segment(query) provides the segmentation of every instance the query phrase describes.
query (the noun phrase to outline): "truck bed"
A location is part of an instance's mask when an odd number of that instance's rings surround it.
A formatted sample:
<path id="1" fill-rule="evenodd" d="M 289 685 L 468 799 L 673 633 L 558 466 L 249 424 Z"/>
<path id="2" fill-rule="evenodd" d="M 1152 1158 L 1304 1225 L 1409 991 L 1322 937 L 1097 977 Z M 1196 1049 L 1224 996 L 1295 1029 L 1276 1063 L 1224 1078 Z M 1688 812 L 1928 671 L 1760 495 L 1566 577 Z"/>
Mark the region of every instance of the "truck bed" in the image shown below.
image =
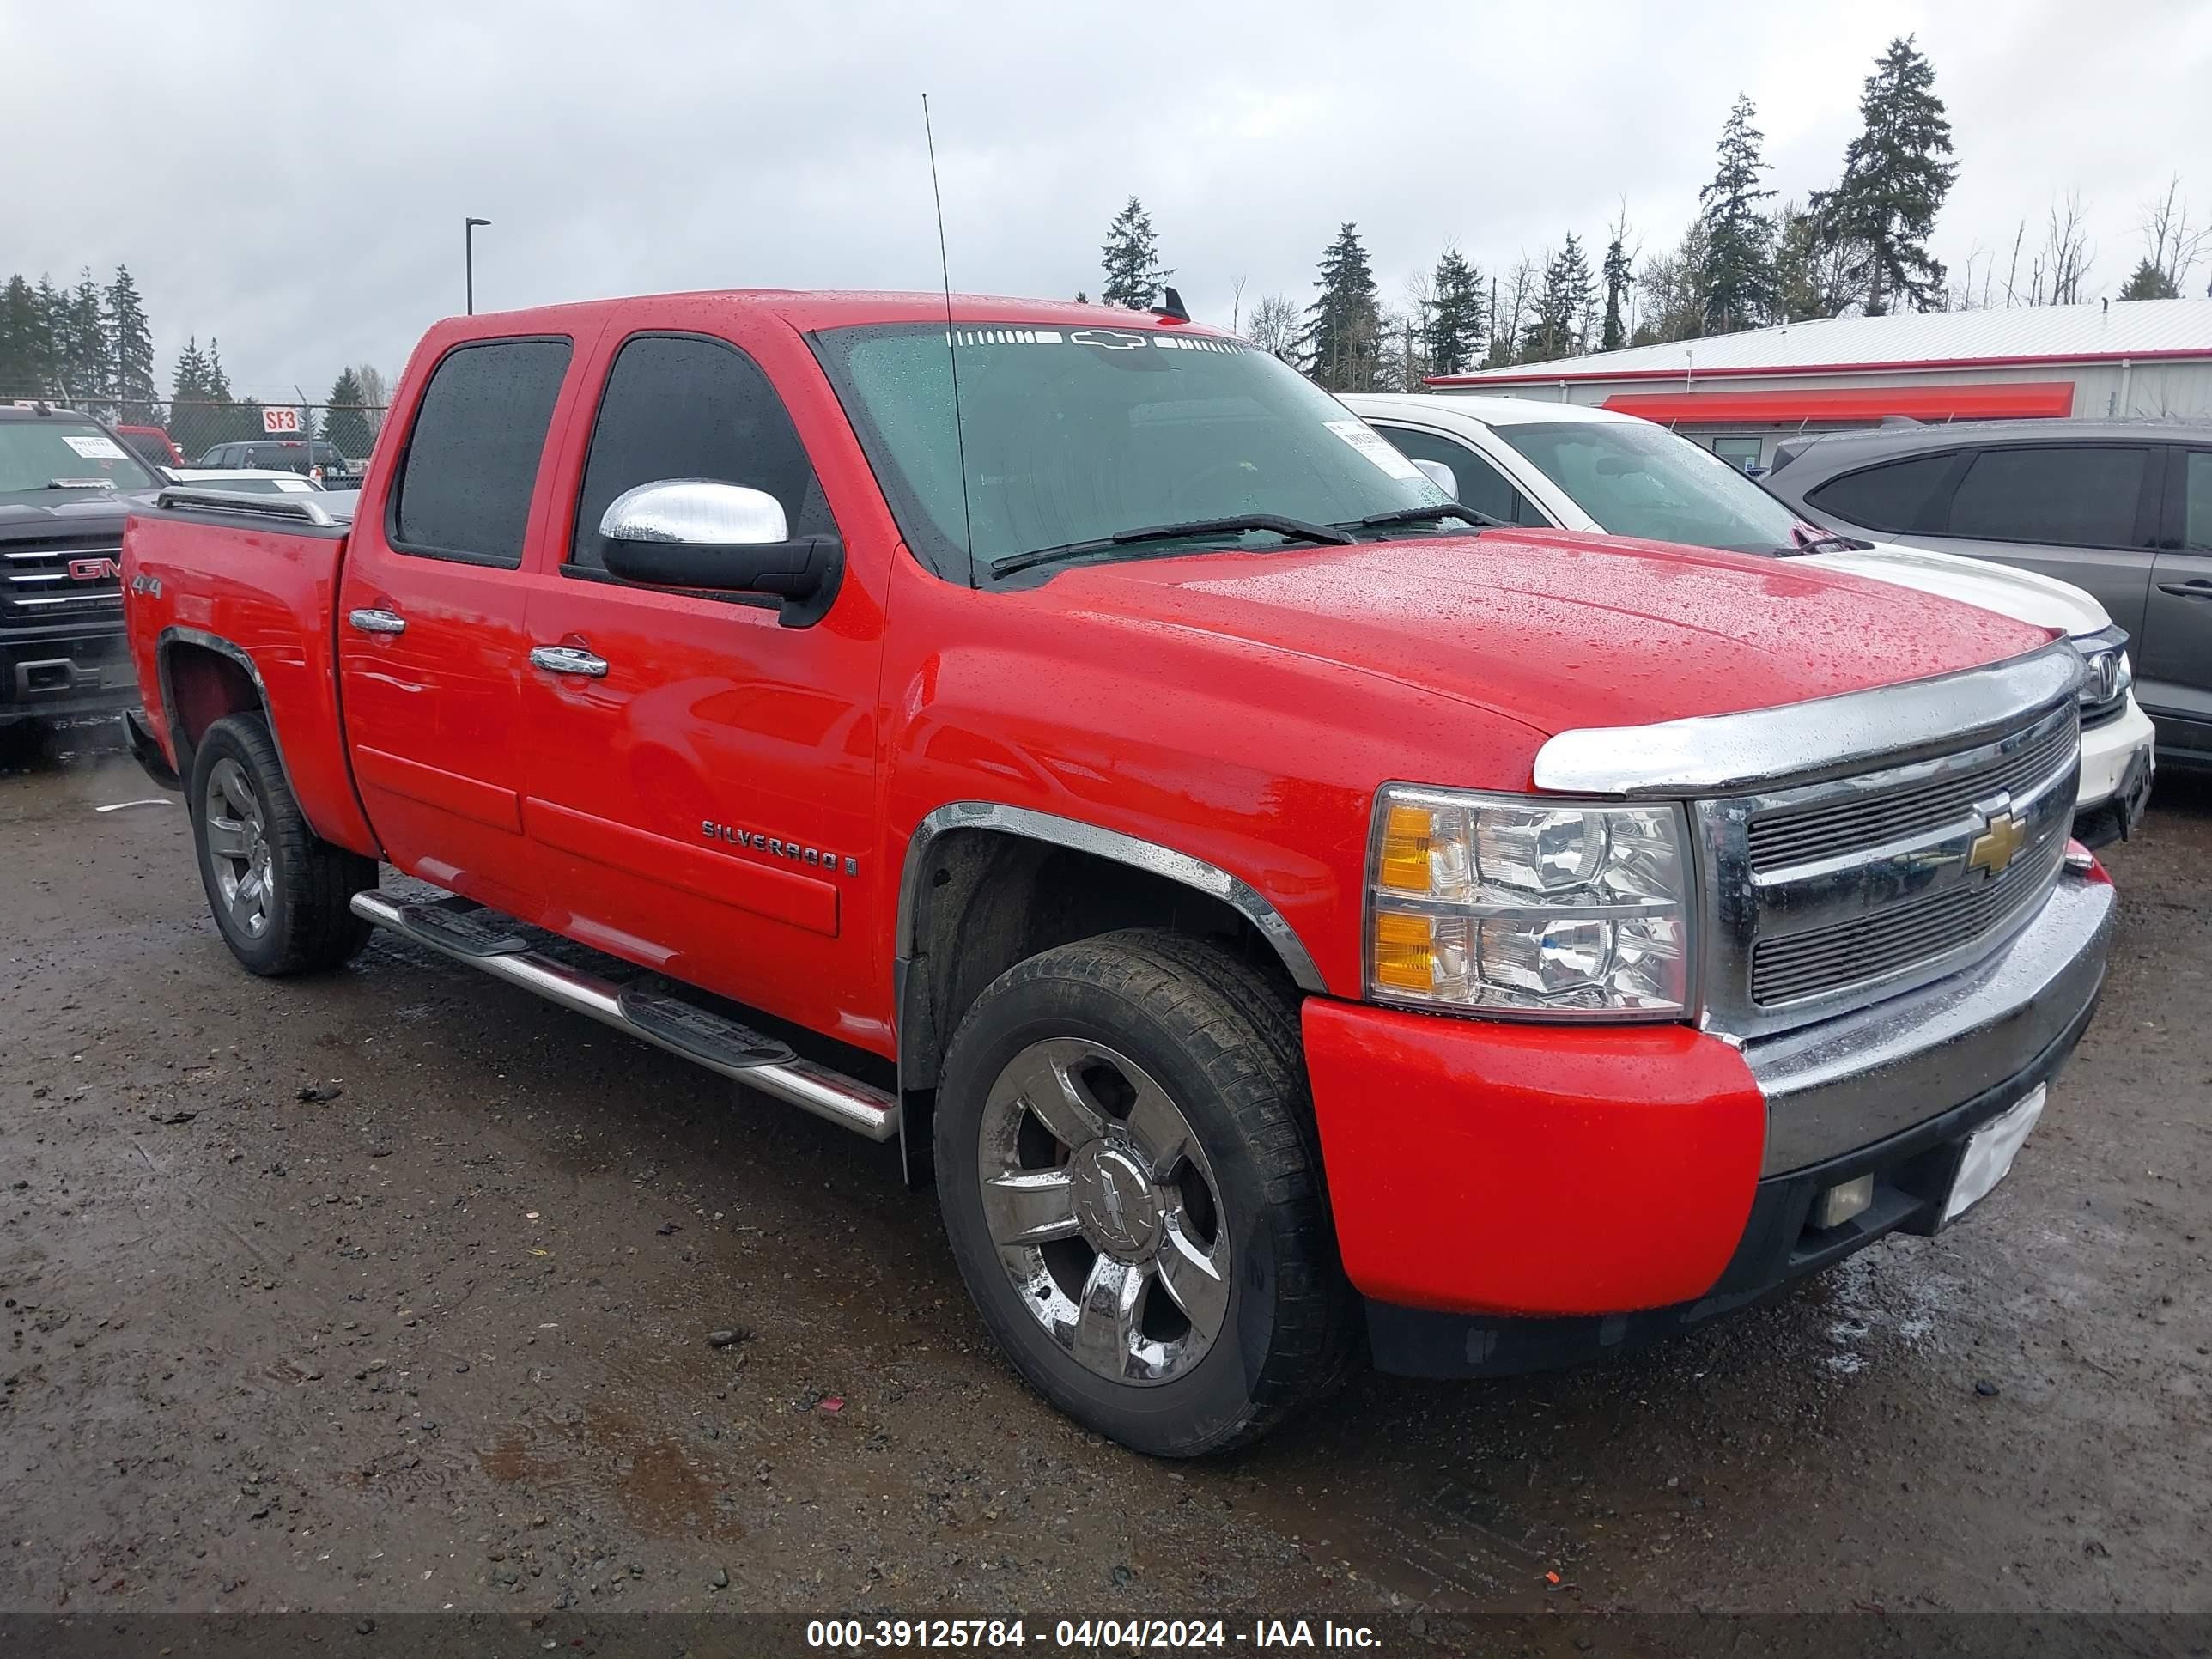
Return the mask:
<path id="1" fill-rule="evenodd" d="M 373 857 L 379 850 L 346 771 L 333 636 L 338 579 L 346 549 L 347 528 L 313 505 L 282 497 L 221 497 L 211 491 L 165 490 L 155 507 L 131 515 L 121 546 L 125 617 L 149 732 L 187 783 L 198 737 L 235 701 L 226 691 L 241 674 L 258 689 L 300 807 L 319 836 Z"/>

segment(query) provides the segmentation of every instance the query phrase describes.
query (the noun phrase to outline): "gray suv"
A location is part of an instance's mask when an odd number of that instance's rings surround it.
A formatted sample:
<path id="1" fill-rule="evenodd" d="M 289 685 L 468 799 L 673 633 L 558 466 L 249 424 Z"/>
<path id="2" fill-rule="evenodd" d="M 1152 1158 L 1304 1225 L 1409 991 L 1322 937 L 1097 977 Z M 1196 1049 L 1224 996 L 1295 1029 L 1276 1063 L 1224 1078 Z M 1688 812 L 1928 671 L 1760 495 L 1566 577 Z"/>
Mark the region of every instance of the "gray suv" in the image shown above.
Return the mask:
<path id="1" fill-rule="evenodd" d="M 1832 528 L 2015 565 L 2072 583 L 2092 592 L 2130 637 L 2136 699 L 2157 726 L 2160 763 L 2212 768 L 2212 425 L 2049 420 L 1923 427 L 1905 426 L 1790 441 L 1778 447 L 1765 485 L 1810 520 Z"/>

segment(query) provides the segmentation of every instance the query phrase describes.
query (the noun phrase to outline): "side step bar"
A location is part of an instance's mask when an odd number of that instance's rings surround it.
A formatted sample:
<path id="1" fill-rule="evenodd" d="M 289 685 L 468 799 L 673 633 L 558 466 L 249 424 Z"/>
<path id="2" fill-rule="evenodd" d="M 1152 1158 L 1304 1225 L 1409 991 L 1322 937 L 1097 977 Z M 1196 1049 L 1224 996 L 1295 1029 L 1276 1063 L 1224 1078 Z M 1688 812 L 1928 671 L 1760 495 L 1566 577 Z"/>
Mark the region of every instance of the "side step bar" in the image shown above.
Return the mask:
<path id="1" fill-rule="evenodd" d="M 456 925 L 459 918 L 481 914 L 489 922 L 495 913 L 447 911 L 439 907 L 397 902 L 376 889 L 356 894 L 350 903 L 354 914 L 461 963 L 513 984 L 881 1143 L 898 1134 L 901 1108 L 895 1098 L 867 1084 L 798 1057 L 788 1048 L 708 1010 L 665 995 L 627 988 L 526 948 L 528 942 L 501 927 Z"/>

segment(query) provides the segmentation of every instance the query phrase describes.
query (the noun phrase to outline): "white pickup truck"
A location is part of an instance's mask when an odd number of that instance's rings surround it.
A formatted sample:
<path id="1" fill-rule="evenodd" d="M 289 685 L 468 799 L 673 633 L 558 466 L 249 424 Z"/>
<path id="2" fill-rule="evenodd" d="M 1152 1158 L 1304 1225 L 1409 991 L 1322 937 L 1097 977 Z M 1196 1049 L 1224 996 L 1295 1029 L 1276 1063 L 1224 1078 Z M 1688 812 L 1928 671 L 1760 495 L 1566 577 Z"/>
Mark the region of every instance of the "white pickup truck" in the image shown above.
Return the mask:
<path id="1" fill-rule="evenodd" d="M 2091 667 L 2081 696 L 2081 764 L 2075 836 L 2092 847 L 2126 836 L 2139 823 L 2153 778 L 2154 726 L 2134 700 L 2125 636 L 2094 595 L 2058 580 L 1954 555 L 1837 537 L 1810 526 L 1734 466 L 1691 441 L 1638 417 L 1591 406 L 1450 393 L 1348 395 L 1340 399 L 1412 459 L 1452 469 L 1455 493 L 1466 506 L 1509 523 L 1601 532 L 1744 552 L 1817 557 L 1824 569 L 1838 569 L 1974 605 L 2037 625 L 2064 629 Z"/>

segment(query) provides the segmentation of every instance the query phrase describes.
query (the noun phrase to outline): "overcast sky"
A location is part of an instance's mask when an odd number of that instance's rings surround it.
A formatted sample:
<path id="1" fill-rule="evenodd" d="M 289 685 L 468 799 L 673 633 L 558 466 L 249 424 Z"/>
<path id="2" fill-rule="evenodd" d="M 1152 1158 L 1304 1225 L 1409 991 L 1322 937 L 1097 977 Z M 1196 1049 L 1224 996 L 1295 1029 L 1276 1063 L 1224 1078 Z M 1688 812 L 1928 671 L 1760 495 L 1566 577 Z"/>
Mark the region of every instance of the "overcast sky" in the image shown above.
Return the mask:
<path id="1" fill-rule="evenodd" d="M 462 216 L 477 214 L 479 308 L 655 290 L 740 286 L 934 287 L 939 278 L 918 94 L 931 94 L 956 288 L 1063 297 L 1098 289 L 1097 244 L 1126 195 L 1142 196 L 1192 311 L 1226 325 L 1234 282 L 1308 301 L 1316 258 L 1342 220 L 1357 221 L 1389 303 L 1449 240 L 1491 272 L 1577 232 L 1598 246 L 1621 200 L 1648 252 L 1673 241 L 1692 211 L 1733 96 L 1754 98 L 1778 189 L 1797 197 L 1832 181 L 1871 61 L 1893 34 L 1917 31 L 1950 109 L 1960 175 L 1938 226 L 1937 253 L 1956 267 L 2037 226 L 2054 195 L 2077 190 L 2091 215 L 2096 290 L 2112 292 L 2136 258 L 2142 206 L 2176 171 L 2212 220 L 2212 9 L 2204 0 L 1854 0 L 1849 4 L 1352 3 L 1134 3 L 1062 23 L 1070 9 L 1037 3 L 629 4 L 468 0 L 437 7 L 277 0 L 237 5 L 0 0 L 8 164 L 0 169 L 0 274 L 132 269 L 153 318 L 162 386 L 185 334 L 217 337 L 235 390 L 321 398 L 341 364 L 368 359 L 394 378 L 423 325 L 462 307 Z"/>

